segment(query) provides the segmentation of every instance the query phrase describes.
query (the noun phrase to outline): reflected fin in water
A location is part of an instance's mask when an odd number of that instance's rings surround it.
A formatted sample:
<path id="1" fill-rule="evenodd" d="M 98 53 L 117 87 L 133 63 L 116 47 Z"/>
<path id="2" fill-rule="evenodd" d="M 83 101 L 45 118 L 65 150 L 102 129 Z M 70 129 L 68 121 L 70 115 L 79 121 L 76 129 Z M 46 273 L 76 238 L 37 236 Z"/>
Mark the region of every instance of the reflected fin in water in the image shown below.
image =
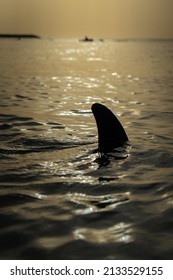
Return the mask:
<path id="1" fill-rule="evenodd" d="M 117 158 L 124 158 L 128 156 L 126 152 L 124 154 L 125 148 L 128 144 L 128 138 L 126 133 L 123 127 L 120 122 L 114 114 L 107 107 L 103 105 L 98 103 L 94 103 L 91 108 L 95 118 L 97 126 L 98 132 L 98 152 L 100 152 L 102 157 L 103 156 L 107 156 Z"/>

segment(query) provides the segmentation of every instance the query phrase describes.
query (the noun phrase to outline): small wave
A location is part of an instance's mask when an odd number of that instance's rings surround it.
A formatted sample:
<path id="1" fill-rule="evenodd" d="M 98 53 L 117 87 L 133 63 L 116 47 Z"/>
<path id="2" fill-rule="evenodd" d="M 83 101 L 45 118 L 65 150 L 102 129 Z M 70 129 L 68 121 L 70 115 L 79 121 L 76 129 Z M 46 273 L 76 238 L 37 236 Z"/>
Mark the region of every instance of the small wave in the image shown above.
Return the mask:
<path id="1" fill-rule="evenodd" d="M 12 124 L 4 124 L 0 125 L 0 130 L 6 130 L 12 128 Z"/>
<path id="2" fill-rule="evenodd" d="M 8 114 L 0 114 L 0 117 L 3 121 L 5 118 L 6 122 L 24 121 L 29 121 L 34 119 L 30 117 L 28 117 L 20 116 Z"/>
<path id="3" fill-rule="evenodd" d="M 3 207 L 7 207 L 21 204 L 29 202 L 32 202 L 43 198 L 44 197 L 38 194 L 34 194 L 32 195 L 21 193 L 10 193 L 12 194 L 8 194 L 0 195 L 0 206 Z"/>

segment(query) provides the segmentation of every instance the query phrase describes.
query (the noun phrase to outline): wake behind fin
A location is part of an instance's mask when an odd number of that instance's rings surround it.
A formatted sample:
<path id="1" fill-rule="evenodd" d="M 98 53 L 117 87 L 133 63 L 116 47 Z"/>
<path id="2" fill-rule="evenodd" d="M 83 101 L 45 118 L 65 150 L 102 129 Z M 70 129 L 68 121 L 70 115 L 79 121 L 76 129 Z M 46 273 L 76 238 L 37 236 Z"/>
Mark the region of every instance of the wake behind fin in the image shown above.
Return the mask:
<path id="1" fill-rule="evenodd" d="M 114 114 L 107 107 L 103 105 L 98 103 L 94 103 L 91 108 L 95 118 L 97 126 L 98 132 L 98 151 L 102 153 L 106 153 L 110 152 L 115 148 L 122 147 L 128 140 L 127 134 L 126 133 L 123 127 L 120 122 Z"/>

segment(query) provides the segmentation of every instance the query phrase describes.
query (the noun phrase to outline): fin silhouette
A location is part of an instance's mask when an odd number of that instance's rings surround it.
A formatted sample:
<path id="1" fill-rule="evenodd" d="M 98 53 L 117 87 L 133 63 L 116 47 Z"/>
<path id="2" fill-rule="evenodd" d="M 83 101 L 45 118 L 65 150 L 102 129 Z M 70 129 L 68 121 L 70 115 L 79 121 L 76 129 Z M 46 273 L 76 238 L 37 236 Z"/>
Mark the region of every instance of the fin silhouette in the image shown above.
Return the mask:
<path id="1" fill-rule="evenodd" d="M 98 103 L 94 103 L 91 108 L 95 118 L 97 126 L 98 132 L 98 151 L 102 153 L 107 153 L 113 151 L 114 148 L 121 147 L 128 141 L 128 138 L 124 129 L 121 124 L 117 118 L 107 107 L 103 105 Z"/>

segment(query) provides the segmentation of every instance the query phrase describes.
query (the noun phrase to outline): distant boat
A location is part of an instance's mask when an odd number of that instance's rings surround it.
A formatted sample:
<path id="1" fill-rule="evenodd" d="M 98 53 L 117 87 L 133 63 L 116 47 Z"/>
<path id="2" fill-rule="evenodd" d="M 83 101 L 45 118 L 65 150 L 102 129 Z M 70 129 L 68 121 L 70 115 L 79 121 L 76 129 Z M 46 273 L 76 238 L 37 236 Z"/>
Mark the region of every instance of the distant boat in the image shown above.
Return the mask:
<path id="1" fill-rule="evenodd" d="M 93 38 L 90 38 L 86 36 L 84 38 L 79 40 L 79 41 L 84 42 L 93 42 L 94 41 Z"/>

